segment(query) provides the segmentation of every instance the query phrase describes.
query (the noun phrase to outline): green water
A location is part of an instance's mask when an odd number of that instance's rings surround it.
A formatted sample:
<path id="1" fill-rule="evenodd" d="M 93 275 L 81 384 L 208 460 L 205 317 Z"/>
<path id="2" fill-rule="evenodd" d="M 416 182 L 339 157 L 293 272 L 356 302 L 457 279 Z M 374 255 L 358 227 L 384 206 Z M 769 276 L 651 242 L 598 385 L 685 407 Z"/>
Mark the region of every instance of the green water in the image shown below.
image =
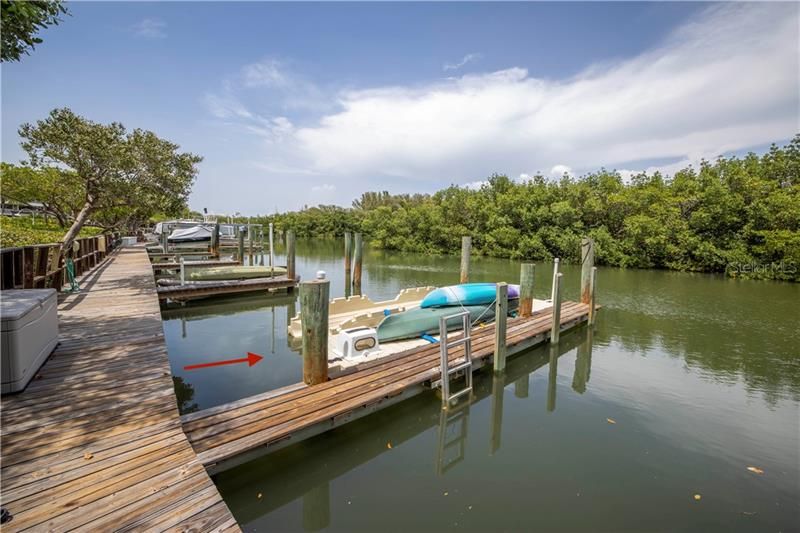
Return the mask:
<path id="1" fill-rule="evenodd" d="M 563 336 L 559 348 L 541 347 L 510 360 L 504 377 L 485 372 L 476 375 L 474 401 L 445 418 L 436 395 L 428 393 L 214 477 L 225 500 L 245 531 L 530 531 L 800 531 L 800 285 L 739 281 L 712 275 L 600 268 L 598 275 L 598 301 L 603 305 L 593 332 L 584 326 Z M 300 356 L 287 345 L 286 320 L 298 310 L 294 297 L 241 297 L 209 301 L 164 311 L 166 335 L 183 410 L 202 409 L 301 380 Z M 363 292 L 376 300 L 390 297 L 406 286 L 454 284 L 458 276 L 458 259 L 366 251 Z M 299 242 L 298 271 L 306 279 L 320 269 L 328 272 L 334 296 L 345 293 L 340 241 Z M 473 258 L 473 281 L 517 281 L 518 261 Z M 257 366 L 237 365 L 185 372 L 183 365 L 242 356 L 249 350 L 265 357 Z M 563 265 L 566 297 L 577 299 L 579 274 L 576 267 Z M 551 264 L 537 264 L 537 298 L 549 294 Z M 747 471 L 748 465 L 763 469 L 763 475 Z"/>

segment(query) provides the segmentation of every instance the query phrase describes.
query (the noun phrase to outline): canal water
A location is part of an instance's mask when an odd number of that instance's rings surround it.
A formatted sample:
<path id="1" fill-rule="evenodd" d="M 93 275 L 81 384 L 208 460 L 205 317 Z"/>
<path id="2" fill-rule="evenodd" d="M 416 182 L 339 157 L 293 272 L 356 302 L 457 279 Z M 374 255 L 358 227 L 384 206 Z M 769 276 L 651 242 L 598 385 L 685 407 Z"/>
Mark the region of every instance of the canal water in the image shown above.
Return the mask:
<path id="1" fill-rule="evenodd" d="M 440 400 L 431 392 L 215 476 L 220 492 L 245 531 L 799 531 L 800 519 L 800 284 L 732 280 L 716 275 L 599 268 L 598 301 L 603 306 L 593 331 L 583 326 L 563 336 L 559 348 L 541 347 L 511 359 L 502 378 L 483 371 L 476 376 L 473 403 L 443 414 Z M 300 310 L 294 296 L 223 298 L 163 309 L 164 326 L 182 412 L 206 408 L 301 381 L 301 359 L 286 338 L 287 319 Z M 434 257 L 369 250 L 365 251 L 363 292 L 375 300 L 389 298 L 405 287 L 452 284 L 458 280 L 458 257 Z M 307 280 L 319 270 L 327 271 L 333 296 L 345 295 L 341 241 L 298 242 L 298 273 Z M 517 282 L 519 261 L 473 257 L 472 280 Z M 236 364 L 184 372 L 184 365 L 245 357 L 248 351 L 265 357 L 255 366 Z M 579 270 L 575 266 L 563 265 L 566 298 L 578 299 Z M 539 264 L 536 273 L 536 297 L 549 295 L 552 264 Z"/>

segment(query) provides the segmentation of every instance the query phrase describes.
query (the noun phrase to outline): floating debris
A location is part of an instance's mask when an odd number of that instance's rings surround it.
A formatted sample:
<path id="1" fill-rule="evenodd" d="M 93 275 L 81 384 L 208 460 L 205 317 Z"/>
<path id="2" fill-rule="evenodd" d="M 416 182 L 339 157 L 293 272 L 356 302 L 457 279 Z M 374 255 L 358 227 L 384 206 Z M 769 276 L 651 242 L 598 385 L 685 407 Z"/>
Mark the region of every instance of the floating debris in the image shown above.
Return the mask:
<path id="1" fill-rule="evenodd" d="M 387 449 L 392 449 L 392 445 L 391 442 L 387 442 Z"/>
<path id="2" fill-rule="evenodd" d="M 446 490 L 444 493 L 444 496 L 448 496 L 448 492 Z"/>
<path id="3" fill-rule="evenodd" d="M 753 466 L 749 466 L 748 465 L 747 470 L 753 473 L 761 475 L 764 474 L 764 470 L 760 468 Z"/>
<path id="4" fill-rule="evenodd" d="M 257 496 L 258 499 L 261 499 L 262 497 L 262 493 L 258 493 Z"/>
<path id="5" fill-rule="evenodd" d="M 697 501 L 701 500 L 702 497 L 701 494 L 697 493 L 698 494 L 694 494 L 693 499 Z"/>
<path id="6" fill-rule="evenodd" d="M 616 424 L 616 421 L 614 419 L 608 418 L 606 419 L 609 424 Z"/>

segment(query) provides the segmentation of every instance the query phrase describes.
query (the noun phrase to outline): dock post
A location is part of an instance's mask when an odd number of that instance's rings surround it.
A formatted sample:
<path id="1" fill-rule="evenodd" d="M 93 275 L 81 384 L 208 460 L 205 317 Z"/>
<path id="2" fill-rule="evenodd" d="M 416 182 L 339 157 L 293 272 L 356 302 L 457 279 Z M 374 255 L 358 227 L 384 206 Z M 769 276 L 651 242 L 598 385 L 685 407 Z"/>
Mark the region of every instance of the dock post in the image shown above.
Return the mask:
<path id="1" fill-rule="evenodd" d="M 581 272 L 581 303 L 589 304 L 591 299 L 591 282 L 592 270 L 594 267 L 594 241 L 590 238 L 586 237 L 581 240 L 581 259 L 582 263 Z"/>
<path id="2" fill-rule="evenodd" d="M 352 241 L 352 236 L 351 232 L 344 232 L 344 264 L 345 272 L 348 273 L 351 271 Z"/>
<path id="3" fill-rule="evenodd" d="M 286 232 L 286 249 L 287 257 L 286 261 L 287 273 L 287 277 L 291 280 L 295 279 L 296 275 L 296 265 L 295 234 L 293 229 Z"/>
<path id="4" fill-rule="evenodd" d="M 551 343 L 557 344 L 559 342 L 562 292 L 562 284 L 563 274 L 559 272 L 556 277 L 556 282 L 554 286 L 555 289 L 552 304 L 552 322 L 550 339 Z"/>
<path id="5" fill-rule="evenodd" d="M 520 273 L 520 290 L 519 309 L 521 317 L 528 317 L 532 314 L 534 294 L 534 281 L 535 265 L 532 263 L 522 263 Z"/>
<path id="6" fill-rule="evenodd" d="M 244 265 L 244 250 L 245 252 L 244 243 L 244 233 L 243 228 L 241 225 L 237 227 L 238 250 L 237 251 L 238 259 L 241 265 Z"/>
<path id="7" fill-rule="evenodd" d="M 330 281 L 325 279 L 324 272 L 319 272 L 316 280 L 301 282 L 300 287 L 300 295 L 302 334 L 303 377 L 306 384 L 313 385 L 324 383 L 328 378 L 328 345 L 329 323 L 329 303 Z"/>
<path id="8" fill-rule="evenodd" d="M 219 257 L 219 223 L 215 223 L 214 226 L 211 237 L 211 241 L 210 252 L 214 257 Z"/>
<path id="9" fill-rule="evenodd" d="M 270 273 L 274 278 L 274 228 L 273 223 L 269 222 L 269 249 L 270 247 L 269 256 Z M 262 237 L 262 254 L 263 252 L 263 235 Z"/>
<path id="10" fill-rule="evenodd" d="M 559 258 L 555 258 L 553 265 L 553 275 L 551 293 L 551 301 L 553 301 L 555 297 L 556 285 L 557 277 L 559 273 L 559 265 L 560 261 Z"/>
<path id="11" fill-rule="evenodd" d="M 508 303 L 508 285 L 504 281 L 496 284 L 495 319 L 494 360 L 493 362 L 494 372 L 497 373 L 504 371 L 506 364 L 506 341 L 507 325 Z"/>
<path id="12" fill-rule="evenodd" d="M 362 270 L 363 250 L 362 233 L 355 233 L 354 237 L 353 282 L 353 291 L 355 295 L 361 295 Z"/>
<path id="13" fill-rule="evenodd" d="M 248 241 L 249 251 L 249 264 L 254 264 L 254 246 L 253 227 L 248 221 L 247 230 Z"/>
<path id="14" fill-rule="evenodd" d="M 597 273 L 597 267 L 593 267 L 592 269 L 590 285 L 590 300 L 589 304 L 590 306 L 588 320 L 588 325 L 593 325 L 595 321 L 595 311 L 596 313 L 595 304 L 596 283 Z"/>
<path id="15" fill-rule="evenodd" d="M 463 236 L 462 239 L 461 260 L 460 271 L 460 283 L 468 283 L 469 281 L 470 253 L 471 254 L 471 236 Z"/>
<path id="16" fill-rule="evenodd" d="M 181 256 L 180 261 L 180 282 L 181 286 L 185 285 L 185 258 Z"/>
<path id="17" fill-rule="evenodd" d="M 162 226 L 161 241 L 162 248 L 164 253 L 168 253 L 168 237 L 169 233 L 164 226 L 163 224 Z"/>

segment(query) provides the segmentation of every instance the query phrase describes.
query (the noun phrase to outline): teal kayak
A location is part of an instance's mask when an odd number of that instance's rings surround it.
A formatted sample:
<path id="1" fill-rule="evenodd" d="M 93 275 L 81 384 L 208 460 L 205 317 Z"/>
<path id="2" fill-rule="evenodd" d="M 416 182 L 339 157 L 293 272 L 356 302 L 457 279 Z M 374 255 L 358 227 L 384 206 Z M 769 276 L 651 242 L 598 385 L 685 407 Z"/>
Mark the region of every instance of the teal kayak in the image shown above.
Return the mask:
<path id="1" fill-rule="evenodd" d="M 494 302 L 496 295 L 496 283 L 467 283 L 465 284 L 441 287 L 429 293 L 423 300 L 420 305 L 421 308 L 452 306 L 460 306 L 485 305 Z M 508 300 L 519 299 L 519 285 L 508 285 Z"/>
<path id="2" fill-rule="evenodd" d="M 492 321 L 495 316 L 494 305 L 478 305 L 474 306 L 464 306 L 425 308 L 416 308 L 403 312 L 390 315 L 383 319 L 377 328 L 379 342 L 384 342 L 412 338 L 417 338 L 424 334 L 439 334 L 439 317 L 452 315 L 464 310 L 469 310 L 471 323 Z M 448 322 L 448 330 L 461 329 L 462 325 L 459 320 L 454 319 Z M 517 308 L 517 302 L 509 302 L 509 311 Z"/>

